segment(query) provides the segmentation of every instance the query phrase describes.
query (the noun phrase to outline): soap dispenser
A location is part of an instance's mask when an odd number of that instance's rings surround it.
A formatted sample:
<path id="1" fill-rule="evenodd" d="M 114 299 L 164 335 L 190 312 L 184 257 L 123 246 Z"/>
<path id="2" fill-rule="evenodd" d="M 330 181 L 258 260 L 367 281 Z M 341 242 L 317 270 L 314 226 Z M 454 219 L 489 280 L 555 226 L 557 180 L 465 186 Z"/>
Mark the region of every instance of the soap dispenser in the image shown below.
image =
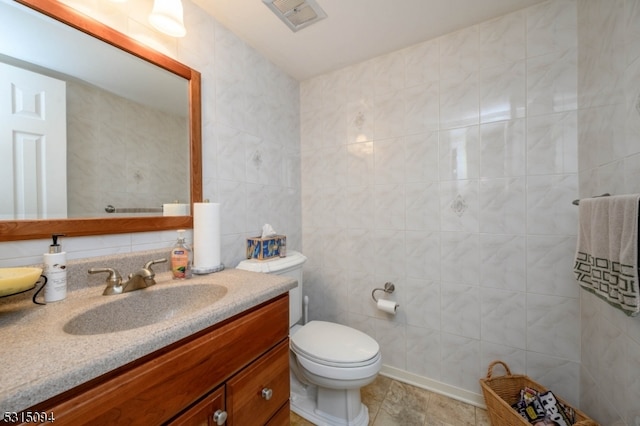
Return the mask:
<path id="1" fill-rule="evenodd" d="M 43 255 L 44 265 L 43 272 L 47 279 L 47 283 L 44 290 L 44 296 L 45 302 L 53 302 L 65 299 L 67 295 L 67 281 L 66 258 L 66 252 L 62 251 L 62 247 L 58 242 L 58 238 L 64 236 L 63 234 L 52 234 L 52 243 L 49 247 L 49 252 Z"/>
<path id="2" fill-rule="evenodd" d="M 171 263 L 172 279 L 188 279 L 192 277 L 192 270 L 193 254 L 191 249 L 185 240 L 184 235 L 185 230 L 178 230 L 178 239 L 175 245 L 171 251 L 170 259 Z"/>

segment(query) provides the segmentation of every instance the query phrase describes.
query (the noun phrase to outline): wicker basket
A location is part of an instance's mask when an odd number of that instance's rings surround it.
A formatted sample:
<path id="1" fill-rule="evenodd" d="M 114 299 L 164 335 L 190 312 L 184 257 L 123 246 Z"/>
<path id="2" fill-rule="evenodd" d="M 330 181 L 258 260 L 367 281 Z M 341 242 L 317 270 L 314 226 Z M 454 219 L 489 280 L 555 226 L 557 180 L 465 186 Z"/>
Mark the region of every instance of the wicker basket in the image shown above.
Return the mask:
<path id="1" fill-rule="evenodd" d="M 480 380 L 489 418 L 492 426 L 517 426 L 515 425 L 531 426 L 532 425 L 510 406 L 514 404 L 520 399 L 520 392 L 523 388 L 528 387 L 532 388 L 542 393 L 547 392 L 546 388 L 532 380 L 527 375 L 513 375 L 507 365 L 501 361 L 493 361 L 488 368 L 487 377 Z M 600 426 L 596 422 L 587 417 L 584 413 L 574 408 L 576 419 L 575 426 Z M 507 373 L 503 376 L 493 377 L 493 368 L 498 364 L 502 365 Z M 556 396 L 559 401 L 568 406 L 566 402 Z"/>

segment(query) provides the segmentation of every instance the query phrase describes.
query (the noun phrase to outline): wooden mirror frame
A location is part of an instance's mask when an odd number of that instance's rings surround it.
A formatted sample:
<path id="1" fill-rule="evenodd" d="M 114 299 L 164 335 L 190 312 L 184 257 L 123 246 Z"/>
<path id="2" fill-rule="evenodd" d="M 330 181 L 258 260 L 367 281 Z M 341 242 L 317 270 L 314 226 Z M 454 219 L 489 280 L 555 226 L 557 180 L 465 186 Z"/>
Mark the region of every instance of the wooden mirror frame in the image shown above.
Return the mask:
<path id="1" fill-rule="evenodd" d="M 13 0 L 20 3 L 138 57 L 188 80 L 189 86 L 189 111 L 190 195 L 191 214 L 187 216 L 165 217 L 167 216 L 107 218 L 83 218 L 0 221 L 0 241 L 9 241 L 48 238 L 53 233 L 65 234 L 67 237 L 157 231 L 193 227 L 193 202 L 202 202 L 201 112 L 201 80 L 200 73 L 181 63 L 152 49 L 129 37 L 99 22 L 56 0 Z"/>

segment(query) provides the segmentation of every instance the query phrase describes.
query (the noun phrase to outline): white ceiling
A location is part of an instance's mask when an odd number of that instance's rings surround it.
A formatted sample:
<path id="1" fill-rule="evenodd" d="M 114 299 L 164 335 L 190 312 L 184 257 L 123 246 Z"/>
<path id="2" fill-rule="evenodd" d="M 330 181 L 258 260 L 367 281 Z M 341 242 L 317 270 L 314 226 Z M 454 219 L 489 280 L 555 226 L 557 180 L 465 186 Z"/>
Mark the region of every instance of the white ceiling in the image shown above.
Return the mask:
<path id="1" fill-rule="evenodd" d="M 299 81 L 353 64 L 464 28 L 541 2 L 543 0 L 316 0 L 327 14 L 327 18 L 294 33 L 268 9 L 261 0 L 192 0 L 199 6 L 208 12 L 247 43 Z"/>

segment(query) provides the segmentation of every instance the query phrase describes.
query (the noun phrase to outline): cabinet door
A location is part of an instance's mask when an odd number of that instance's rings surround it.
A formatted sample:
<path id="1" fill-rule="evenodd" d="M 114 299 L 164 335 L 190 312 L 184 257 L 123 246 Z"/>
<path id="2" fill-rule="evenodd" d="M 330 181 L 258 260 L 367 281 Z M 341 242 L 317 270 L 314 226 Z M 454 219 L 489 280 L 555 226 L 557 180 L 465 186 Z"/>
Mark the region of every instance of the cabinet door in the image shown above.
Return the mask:
<path id="1" fill-rule="evenodd" d="M 225 392 L 224 385 L 222 385 L 193 406 L 168 423 L 171 426 L 212 426 L 225 424 L 227 415 L 225 409 Z"/>
<path id="2" fill-rule="evenodd" d="M 289 365 L 289 342 L 286 338 L 284 341 L 229 380 L 227 382 L 227 407 L 229 415 L 229 426 L 264 425 L 289 399 L 290 388 Z"/>

